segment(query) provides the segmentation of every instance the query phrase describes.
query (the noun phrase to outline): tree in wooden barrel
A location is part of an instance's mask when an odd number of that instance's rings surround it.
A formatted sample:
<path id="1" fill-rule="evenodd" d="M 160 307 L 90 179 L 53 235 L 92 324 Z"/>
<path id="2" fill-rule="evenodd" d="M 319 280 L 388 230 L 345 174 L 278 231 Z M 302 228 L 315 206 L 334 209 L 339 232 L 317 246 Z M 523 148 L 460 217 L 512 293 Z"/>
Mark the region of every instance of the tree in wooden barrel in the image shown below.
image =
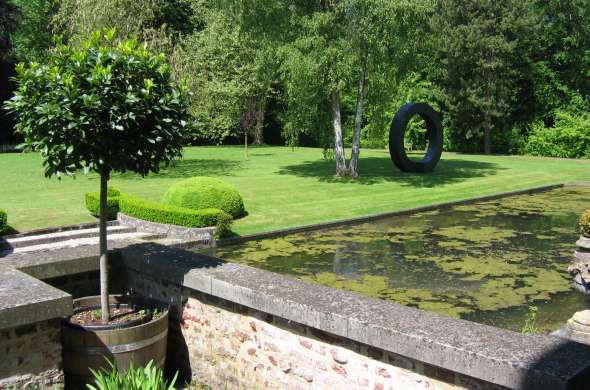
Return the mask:
<path id="1" fill-rule="evenodd" d="M 135 41 L 118 42 L 114 29 L 93 33 L 93 37 L 77 48 L 60 44 L 50 55 L 47 64 L 18 64 L 16 77 L 17 89 L 14 97 L 6 103 L 6 108 L 18 115 L 17 130 L 24 136 L 25 146 L 41 153 L 46 177 L 72 175 L 79 171 L 94 172 L 100 176 L 100 221 L 99 225 L 100 259 L 100 299 L 95 310 L 88 313 L 82 325 L 99 325 L 106 329 L 122 327 L 125 322 L 120 319 L 121 303 L 113 304 L 109 301 L 107 252 L 107 193 L 109 177 L 115 172 L 133 172 L 142 176 L 158 171 L 160 166 L 180 157 L 188 120 L 185 100 L 186 90 L 172 83 L 170 68 L 164 55 L 154 55 Z M 116 311 L 117 317 L 111 317 L 111 309 Z M 87 335 L 89 341 L 97 339 Z"/>

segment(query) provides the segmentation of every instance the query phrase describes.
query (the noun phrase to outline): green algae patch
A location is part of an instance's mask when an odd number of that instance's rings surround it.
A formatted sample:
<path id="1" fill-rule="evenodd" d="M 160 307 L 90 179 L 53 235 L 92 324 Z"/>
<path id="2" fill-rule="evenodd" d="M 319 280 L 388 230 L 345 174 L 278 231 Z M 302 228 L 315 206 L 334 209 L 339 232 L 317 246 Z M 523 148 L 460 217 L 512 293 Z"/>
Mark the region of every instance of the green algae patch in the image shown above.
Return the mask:
<path id="1" fill-rule="evenodd" d="M 477 243 L 481 243 L 485 245 L 490 242 L 497 241 L 506 241 L 508 238 L 516 236 L 516 231 L 509 229 L 505 229 L 493 226 L 472 227 L 463 225 L 456 225 L 458 226 L 444 227 L 433 231 L 433 234 L 445 237 L 448 239 L 457 240 L 464 240 Z"/>

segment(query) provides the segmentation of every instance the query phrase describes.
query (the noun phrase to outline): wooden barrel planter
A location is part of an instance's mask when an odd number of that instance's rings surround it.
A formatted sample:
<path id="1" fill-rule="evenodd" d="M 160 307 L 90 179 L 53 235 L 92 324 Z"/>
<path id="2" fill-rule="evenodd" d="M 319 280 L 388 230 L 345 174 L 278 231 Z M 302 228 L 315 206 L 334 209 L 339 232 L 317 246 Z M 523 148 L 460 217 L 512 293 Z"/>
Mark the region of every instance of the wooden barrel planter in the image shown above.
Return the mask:
<path id="1" fill-rule="evenodd" d="M 62 332 L 63 361 L 66 389 L 85 389 L 87 383 L 94 383 L 94 377 L 89 369 L 97 370 L 102 368 L 111 370 L 107 360 L 115 364 L 120 370 L 125 371 L 133 361 L 135 367 L 146 365 L 151 359 L 159 367 L 163 369 L 165 365 L 168 329 L 168 312 L 167 307 L 157 302 L 151 300 L 114 296 L 110 296 L 110 308 L 127 306 L 139 309 L 145 309 L 145 319 L 116 324 L 83 326 L 72 323 L 68 320 L 64 321 Z M 74 313 L 90 308 L 100 308 L 100 297 L 86 297 L 74 300 Z M 156 308 L 159 312 L 154 314 Z"/>

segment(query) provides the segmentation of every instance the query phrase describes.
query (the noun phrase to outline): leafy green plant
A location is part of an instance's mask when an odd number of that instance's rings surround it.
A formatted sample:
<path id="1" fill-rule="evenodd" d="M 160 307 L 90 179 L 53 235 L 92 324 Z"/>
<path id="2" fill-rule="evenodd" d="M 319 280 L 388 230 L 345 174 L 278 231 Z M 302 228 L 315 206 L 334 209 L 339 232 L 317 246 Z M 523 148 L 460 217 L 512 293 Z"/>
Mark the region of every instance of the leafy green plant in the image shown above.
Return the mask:
<path id="1" fill-rule="evenodd" d="M 102 320 L 109 321 L 107 257 L 107 232 L 106 225 L 108 213 L 107 190 L 111 173 L 130 171 L 144 176 L 151 172 L 158 172 L 161 166 L 180 156 L 188 119 L 185 100 L 185 90 L 174 85 L 170 68 L 164 55 L 155 56 L 144 46 L 133 40 L 117 43 L 115 30 L 97 32 L 78 49 L 60 44 L 49 55 L 47 64 L 18 64 L 15 96 L 6 103 L 6 107 L 17 115 L 17 130 L 22 133 L 27 148 L 41 152 L 46 177 L 73 175 L 79 170 L 94 171 L 100 175 L 100 255 Z"/>
<path id="2" fill-rule="evenodd" d="M 521 333 L 526 335 L 540 332 L 536 325 L 537 316 L 538 308 L 533 305 L 529 305 L 528 312 L 526 317 L 525 322 L 521 330 Z"/>
<path id="3" fill-rule="evenodd" d="M 161 204 L 129 195 L 124 195 L 120 197 L 119 203 L 120 211 L 129 216 L 153 222 L 198 228 L 200 227 L 217 226 L 217 235 L 222 236 L 229 232 L 232 220 L 232 216 L 220 209 L 210 208 L 195 210 L 169 205 Z"/>
<path id="4" fill-rule="evenodd" d="M 163 204 L 181 207 L 196 210 L 200 209 L 213 208 L 220 209 L 230 214 L 236 219 L 244 215 L 245 211 L 242 198 L 237 189 L 232 185 L 219 179 L 208 177 L 194 177 L 176 183 L 170 187 L 163 197 Z"/>
<path id="5" fill-rule="evenodd" d="M 579 226 L 581 234 L 585 237 L 589 237 L 590 239 L 590 209 L 587 209 L 581 216 L 579 220 Z"/>
<path id="6" fill-rule="evenodd" d="M 101 318 L 101 310 L 99 309 L 95 309 L 90 312 L 91 317 L 95 320 L 97 320 Z"/>
<path id="7" fill-rule="evenodd" d="M 107 217 L 110 221 L 116 219 L 119 208 L 119 201 L 120 191 L 113 187 L 108 187 L 107 194 Z M 97 192 L 85 193 L 85 205 L 87 209 L 93 216 L 98 217 L 100 216 L 100 193 Z"/>
<path id="8" fill-rule="evenodd" d="M 120 371 L 113 363 L 109 362 L 110 370 L 101 369 L 97 371 L 90 369 L 95 379 L 95 385 L 87 384 L 88 390 L 173 390 L 178 376 L 178 371 L 169 384 L 165 379 L 162 370 L 155 365 L 153 361 L 149 361 L 145 367 L 135 367 L 132 360 L 128 369 L 124 372 Z"/>
<path id="9" fill-rule="evenodd" d="M 555 113 L 555 124 L 551 127 L 546 127 L 542 121 L 534 123 L 525 148 L 525 152 L 532 155 L 552 157 L 573 158 L 590 158 L 590 114 L 587 113 L 583 114 L 571 113 L 564 110 L 557 110 Z"/>

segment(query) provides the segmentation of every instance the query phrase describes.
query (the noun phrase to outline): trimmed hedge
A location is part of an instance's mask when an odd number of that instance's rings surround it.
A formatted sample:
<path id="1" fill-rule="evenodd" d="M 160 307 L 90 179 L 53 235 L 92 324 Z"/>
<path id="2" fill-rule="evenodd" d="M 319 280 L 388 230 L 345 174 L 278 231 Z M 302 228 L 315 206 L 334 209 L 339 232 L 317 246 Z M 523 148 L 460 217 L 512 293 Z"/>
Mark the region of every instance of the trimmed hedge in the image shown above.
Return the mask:
<path id="1" fill-rule="evenodd" d="M 580 231 L 583 236 L 588 237 L 590 238 L 590 209 L 587 209 L 581 216 L 579 220 L 579 225 Z"/>
<path id="2" fill-rule="evenodd" d="M 194 177 L 179 182 L 171 186 L 165 194 L 163 198 L 162 203 L 169 205 L 196 210 L 200 209 L 213 208 L 220 209 L 230 214 L 235 218 L 243 217 L 245 213 L 243 201 L 236 187 L 219 179 L 208 177 Z"/>
<path id="3" fill-rule="evenodd" d="M 222 236 L 228 233 L 230 229 L 232 218 L 229 214 L 220 209 L 210 208 L 195 210 L 169 205 L 162 204 L 150 201 L 125 194 L 119 197 L 119 208 L 121 212 L 129 216 L 148 221 L 159 223 L 176 225 L 195 228 L 216 226 L 218 236 Z"/>
<path id="4" fill-rule="evenodd" d="M 119 211 L 119 197 L 121 196 L 121 192 L 117 189 L 113 187 L 108 187 L 107 192 L 107 216 L 108 220 L 115 220 Z M 87 209 L 93 216 L 98 217 L 100 216 L 100 192 L 94 192 L 90 193 L 85 193 L 85 204 Z"/>
<path id="5" fill-rule="evenodd" d="M 0 209 L 0 233 L 3 233 L 7 228 L 7 214 L 4 210 Z"/>

